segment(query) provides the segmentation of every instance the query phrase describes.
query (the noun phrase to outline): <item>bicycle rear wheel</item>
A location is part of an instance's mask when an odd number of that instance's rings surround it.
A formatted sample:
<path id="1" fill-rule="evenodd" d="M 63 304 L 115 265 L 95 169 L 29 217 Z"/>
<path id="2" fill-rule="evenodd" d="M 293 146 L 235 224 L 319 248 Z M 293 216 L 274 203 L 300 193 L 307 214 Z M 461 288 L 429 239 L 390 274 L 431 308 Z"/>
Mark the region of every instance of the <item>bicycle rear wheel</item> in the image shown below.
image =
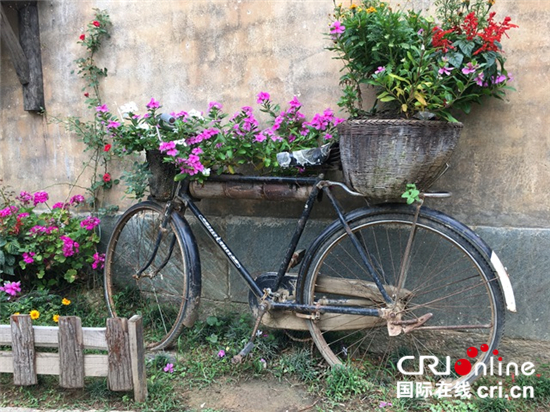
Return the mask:
<path id="1" fill-rule="evenodd" d="M 308 322 L 310 331 L 319 350 L 330 365 L 354 364 L 381 378 L 404 356 L 415 356 L 414 361 L 402 362 L 402 367 L 418 370 L 419 356 L 436 356 L 441 362 L 437 371 L 443 371 L 447 355 L 451 357 L 451 376 L 446 379 L 454 385 L 460 382 L 472 382 L 481 372 L 480 363 L 487 364 L 497 346 L 504 327 L 504 305 L 501 289 L 491 265 L 475 245 L 474 234 L 465 226 L 438 212 L 425 208 L 421 211 L 412 242 L 406 252 L 415 212 L 413 208 L 401 205 L 354 211 L 348 217 L 351 229 L 367 252 L 368 259 L 374 267 L 395 305 L 391 306 L 386 303 L 341 224 L 336 221 L 318 238 L 304 264 L 301 296 L 305 304 L 357 306 L 392 309 L 394 318 L 387 318 L 401 333 L 391 337 L 387 319 L 354 315 L 322 314 L 320 319 Z M 464 358 L 470 363 L 471 371 L 462 360 L 457 370 L 454 362 Z M 425 324 L 418 326 L 417 319 L 429 317 Z M 405 334 L 402 329 L 412 325 L 417 325 Z"/>
<path id="2" fill-rule="evenodd" d="M 116 225 L 109 242 L 105 262 L 105 295 L 111 316 L 130 317 L 137 313 L 143 316 L 144 338 L 147 349 L 156 350 L 167 348 L 178 337 L 184 326 L 191 326 L 196 317 L 196 311 L 200 296 L 200 265 L 195 241 L 186 223 L 174 212 L 164 230 L 161 226 L 164 218 L 163 207 L 151 201 L 147 201 L 135 205 L 125 212 Z"/>

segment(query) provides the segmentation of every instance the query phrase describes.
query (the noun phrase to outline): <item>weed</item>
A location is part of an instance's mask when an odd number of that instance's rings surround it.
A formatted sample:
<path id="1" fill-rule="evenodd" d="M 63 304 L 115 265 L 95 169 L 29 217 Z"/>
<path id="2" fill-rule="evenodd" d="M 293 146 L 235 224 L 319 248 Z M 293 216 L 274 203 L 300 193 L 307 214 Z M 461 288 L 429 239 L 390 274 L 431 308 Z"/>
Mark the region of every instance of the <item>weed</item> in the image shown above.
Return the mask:
<path id="1" fill-rule="evenodd" d="M 351 367 L 336 366 L 329 370 L 326 380 L 326 388 L 325 392 L 327 397 L 337 402 L 340 402 L 348 400 L 357 395 L 361 395 L 374 385 L 370 384 L 363 376 L 362 372 L 355 368 Z"/>

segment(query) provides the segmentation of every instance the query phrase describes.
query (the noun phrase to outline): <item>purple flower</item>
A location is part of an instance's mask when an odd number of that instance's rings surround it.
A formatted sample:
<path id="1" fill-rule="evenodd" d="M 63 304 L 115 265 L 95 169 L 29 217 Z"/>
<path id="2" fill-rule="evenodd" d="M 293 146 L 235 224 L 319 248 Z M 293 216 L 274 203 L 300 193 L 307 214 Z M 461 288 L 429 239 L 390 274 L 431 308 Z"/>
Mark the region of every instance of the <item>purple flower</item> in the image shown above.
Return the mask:
<path id="1" fill-rule="evenodd" d="M 121 124 L 120 123 L 116 121 L 110 120 L 107 126 L 105 127 L 108 129 L 112 128 L 116 128 L 120 127 Z"/>
<path id="2" fill-rule="evenodd" d="M 40 203 L 45 203 L 48 199 L 49 197 L 47 192 L 43 191 L 39 191 L 34 194 L 34 197 L 33 202 L 35 206 Z"/>
<path id="3" fill-rule="evenodd" d="M 171 363 L 167 363 L 163 370 L 168 373 L 173 373 L 174 371 L 174 365 Z"/>
<path id="4" fill-rule="evenodd" d="M 96 107 L 96 111 L 99 113 L 104 113 L 109 112 L 109 110 L 106 104 L 102 104 L 104 105 L 98 106 Z"/>
<path id="5" fill-rule="evenodd" d="M 447 66 L 443 66 L 445 67 L 441 67 L 438 72 L 441 76 L 442 75 L 444 74 L 448 76 L 451 74 L 452 68 L 451 68 Z"/>
<path id="6" fill-rule="evenodd" d="M 16 294 L 20 292 L 21 292 L 21 282 L 19 281 L 17 282 L 6 282 L 3 284 L 5 285 L 0 287 L 0 291 L 3 291 L 9 295 L 14 296 L 18 295 Z"/>
<path id="7" fill-rule="evenodd" d="M 222 358 L 226 356 L 226 352 L 222 349 L 218 352 L 217 356 L 220 358 Z"/>
<path id="8" fill-rule="evenodd" d="M 478 86 L 482 86 L 484 85 L 483 80 L 484 82 L 484 74 L 485 73 L 481 72 L 476 76 L 475 81 Z"/>
<path id="9" fill-rule="evenodd" d="M 293 109 L 297 109 L 301 107 L 301 103 L 298 100 L 296 96 L 294 96 L 294 97 L 289 103 L 290 107 Z"/>
<path id="10" fill-rule="evenodd" d="M 14 206 L 9 206 L 1 210 L 0 211 L 0 217 L 6 217 L 11 215 L 15 208 L 15 211 L 18 209 Z"/>
<path id="11" fill-rule="evenodd" d="M 268 101 L 269 101 L 270 97 L 270 94 L 266 92 L 260 92 L 257 97 L 257 103 L 259 104 L 263 104 Z"/>
<path id="12" fill-rule="evenodd" d="M 81 195 L 76 195 L 72 197 L 71 196 L 70 202 L 72 205 L 76 205 L 84 202 L 85 200 L 85 198 Z"/>
<path id="13" fill-rule="evenodd" d="M 17 218 L 20 219 L 24 218 L 29 216 L 29 213 L 25 212 L 23 213 L 18 214 Z"/>
<path id="14" fill-rule="evenodd" d="M 97 268 L 103 269 L 104 267 L 105 258 L 105 254 L 100 254 L 96 252 L 93 256 L 94 261 L 91 266 L 92 266 L 93 269 L 99 269 Z"/>
<path id="15" fill-rule="evenodd" d="M 63 202 L 56 202 L 52 207 L 52 209 L 67 209 L 69 205 Z"/>
<path id="16" fill-rule="evenodd" d="M 74 255 L 78 253 L 79 251 L 79 244 L 71 239 L 70 237 L 66 236 L 61 236 L 60 238 L 63 242 L 63 246 L 62 250 L 65 257 L 69 257 Z"/>
<path id="17" fill-rule="evenodd" d="M 91 216 L 87 218 L 80 222 L 80 226 L 84 228 L 86 228 L 86 230 L 92 230 L 100 224 L 100 219 L 96 217 Z"/>
<path id="18" fill-rule="evenodd" d="M 255 142 L 259 142 L 260 143 L 266 140 L 267 138 L 268 137 L 264 135 L 263 132 L 259 132 L 261 133 L 256 134 L 254 140 Z"/>
<path id="19" fill-rule="evenodd" d="M 494 84 L 498 84 L 503 82 L 506 81 L 507 77 L 505 75 L 501 74 L 499 76 L 493 77 L 492 82 Z"/>
<path id="20" fill-rule="evenodd" d="M 169 142 L 164 142 L 160 144 L 159 149 L 161 152 L 165 152 L 166 153 L 170 156 L 175 156 L 178 154 L 178 150 L 176 148 L 176 144 L 173 140 Z"/>
<path id="21" fill-rule="evenodd" d="M 25 252 L 22 254 L 24 262 L 28 264 L 32 264 L 34 261 L 33 256 L 35 256 L 35 254 L 36 253 L 32 252 L 27 253 Z"/>
<path id="22" fill-rule="evenodd" d="M 152 98 L 148 104 L 145 106 L 149 109 L 155 109 L 160 107 L 160 103 L 153 98 Z"/>
<path id="23" fill-rule="evenodd" d="M 507 81 L 510 82 L 514 80 L 513 75 L 510 73 L 508 73 L 508 76 Z"/>
<path id="24" fill-rule="evenodd" d="M 208 108 L 209 111 L 213 110 L 211 109 L 216 109 L 221 110 L 222 108 L 222 104 L 217 102 L 210 102 Z"/>
<path id="25" fill-rule="evenodd" d="M 328 133 L 326 134 L 325 134 L 324 138 L 325 140 L 329 140 L 333 138 L 333 135 Z"/>
<path id="26" fill-rule="evenodd" d="M 333 34 L 339 35 L 345 32 L 345 26 L 342 25 L 340 21 L 336 20 L 338 21 L 333 22 L 331 26 L 330 33 Z"/>
<path id="27" fill-rule="evenodd" d="M 375 74 L 379 74 L 385 71 L 385 67 L 381 66 L 380 65 L 374 73 Z"/>
<path id="28" fill-rule="evenodd" d="M 480 65 L 475 65 L 475 66 L 470 62 L 462 69 L 462 73 L 466 75 L 468 75 L 475 72 L 479 66 Z"/>
<path id="29" fill-rule="evenodd" d="M 381 401 L 379 405 L 380 408 L 391 407 L 392 405 L 392 403 L 383 401 Z"/>
<path id="30" fill-rule="evenodd" d="M 21 191 L 19 197 L 18 195 L 17 200 L 21 201 L 23 204 L 27 204 L 31 202 L 33 199 L 32 195 L 30 193 L 23 191 Z"/>

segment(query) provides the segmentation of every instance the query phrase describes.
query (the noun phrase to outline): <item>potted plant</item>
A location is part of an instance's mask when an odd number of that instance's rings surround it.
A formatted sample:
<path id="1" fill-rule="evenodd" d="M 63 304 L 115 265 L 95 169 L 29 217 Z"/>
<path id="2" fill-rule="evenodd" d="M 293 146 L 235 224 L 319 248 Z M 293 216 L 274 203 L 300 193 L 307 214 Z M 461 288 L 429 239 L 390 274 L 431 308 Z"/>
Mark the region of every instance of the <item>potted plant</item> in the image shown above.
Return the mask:
<path id="1" fill-rule="evenodd" d="M 351 120 L 339 126 L 341 140 L 342 164 L 346 178 L 353 187 L 374 199 L 384 201 L 398 198 L 408 183 L 416 183 L 423 189 L 430 185 L 446 163 L 456 144 L 462 124 L 455 117 L 457 112 L 469 113 L 473 103 L 481 103 L 485 97 L 502 97 L 512 76 L 506 71 L 501 40 L 513 26 L 509 17 L 500 22 L 496 21 L 492 7 L 495 0 L 438 0 L 434 2 L 437 20 L 418 11 L 401 9 L 381 0 L 363 0 L 348 6 L 336 5 L 328 34 L 331 41 L 330 48 L 344 64 L 343 73 L 340 79 L 343 93 L 338 105 L 349 112 Z M 375 94 L 372 107 L 365 108 L 365 91 L 370 88 Z M 441 140 L 436 140 L 433 135 L 442 135 Z M 381 157 L 372 157 L 377 152 Z"/>
<path id="2" fill-rule="evenodd" d="M 282 169 L 277 160 L 277 154 L 284 151 L 294 151 L 312 148 L 331 143 L 337 139 L 336 125 L 344 121 L 336 116 L 330 108 L 316 114 L 310 119 L 306 118 L 299 100 L 295 97 L 283 108 L 271 100 L 269 93 L 261 92 L 257 98 L 257 103 L 266 118 L 262 120 L 251 106 L 244 106 L 230 117 L 218 102 L 211 102 L 205 113 L 194 110 L 161 114 L 161 104 L 153 98 L 147 105 L 147 112 L 139 115 L 137 106 L 132 103 L 121 107 L 119 117 L 112 113 L 106 105 L 97 106 L 96 111 L 101 121 L 110 132 L 112 150 L 119 155 L 146 152 L 147 163 L 137 162 L 133 172 L 126 174 L 125 180 L 131 182 L 138 197 L 143 196 L 144 182 L 135 176 L 150 176 L 151 195 L 160 200 L 170 198 L 174 180 L 188 179 L 203 182 L 212 174 L 233 173 L 241 172 L 243 168 L 255 174 L 283 174 L 304 172 L 300 168 Z"/>

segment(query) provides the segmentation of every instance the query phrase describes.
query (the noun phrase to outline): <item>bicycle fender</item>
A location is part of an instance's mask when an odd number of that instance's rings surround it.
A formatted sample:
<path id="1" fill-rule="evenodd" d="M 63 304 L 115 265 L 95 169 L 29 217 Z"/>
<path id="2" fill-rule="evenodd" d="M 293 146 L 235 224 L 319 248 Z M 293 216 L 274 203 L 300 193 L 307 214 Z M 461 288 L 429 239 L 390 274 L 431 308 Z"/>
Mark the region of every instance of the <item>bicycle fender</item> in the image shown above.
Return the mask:
<path id="1" fill-rule="evenodd" d="M 503 292 L 506 303 L 507 310 L 513 312 L 517 312 L 515 298 L 513 290 L 508 273 L 507 273 L 506 269 L 494 251 L 491 250 L 491 255 L 490 260 L 498 276 Z"/>

